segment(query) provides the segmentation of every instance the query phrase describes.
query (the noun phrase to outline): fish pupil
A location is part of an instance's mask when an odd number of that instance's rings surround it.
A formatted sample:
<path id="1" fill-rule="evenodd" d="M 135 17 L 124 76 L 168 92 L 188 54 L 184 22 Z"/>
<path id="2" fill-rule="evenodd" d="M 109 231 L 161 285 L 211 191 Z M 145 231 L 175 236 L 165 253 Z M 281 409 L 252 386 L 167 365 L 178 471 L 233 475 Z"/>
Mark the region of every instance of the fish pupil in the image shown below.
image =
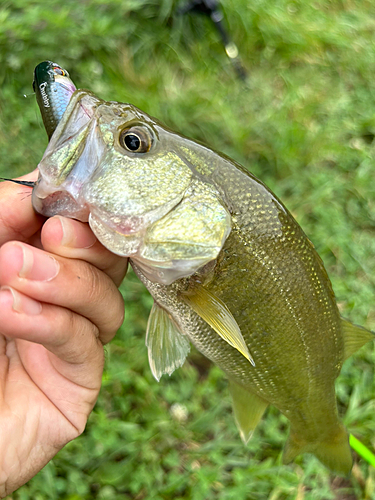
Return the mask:
<path id="1" fill-rule="evenodd" d="M 126 135 L 124 140 L 127 148 L 132 151 L 135 151 L 139 149 L 141 144 L 139 137 L 133 134 L 130 134 Z"/>

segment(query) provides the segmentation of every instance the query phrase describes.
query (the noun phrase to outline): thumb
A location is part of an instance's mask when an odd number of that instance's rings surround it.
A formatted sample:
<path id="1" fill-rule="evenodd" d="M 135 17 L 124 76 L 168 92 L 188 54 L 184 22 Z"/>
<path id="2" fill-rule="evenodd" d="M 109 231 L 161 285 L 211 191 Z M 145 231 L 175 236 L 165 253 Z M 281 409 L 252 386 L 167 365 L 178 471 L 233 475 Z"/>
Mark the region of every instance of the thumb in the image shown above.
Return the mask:
<path id="1" fill-rule="evenodd" d="M 14 240 L 25 241 L 38 231 L 45 219 L 34 211 L 31 201 L 31 196 L 32 190 L 30 187 L 18 185 L 7 181 L 0 183 L 0 246 L 8 241 Z M 37 169 L 32 172 L 19 178 L 21 180 L 36 180 L 38 175 Z"/>

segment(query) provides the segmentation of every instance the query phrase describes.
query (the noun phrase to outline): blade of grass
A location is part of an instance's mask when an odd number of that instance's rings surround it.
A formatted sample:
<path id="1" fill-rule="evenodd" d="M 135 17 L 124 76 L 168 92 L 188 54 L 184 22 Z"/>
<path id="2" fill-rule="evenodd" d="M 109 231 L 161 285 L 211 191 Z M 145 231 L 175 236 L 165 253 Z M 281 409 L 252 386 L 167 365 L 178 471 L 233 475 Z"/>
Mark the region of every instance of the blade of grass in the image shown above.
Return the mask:
<path id="1" fill-rule="evenodd" d="M 349 443 L 350 445 L 353 449 L 355 451 L 365 460 L 371 465 L 375 468 L 375 455 L 360 441 L 352 434 L 350 434 L 349 439 Z"/>

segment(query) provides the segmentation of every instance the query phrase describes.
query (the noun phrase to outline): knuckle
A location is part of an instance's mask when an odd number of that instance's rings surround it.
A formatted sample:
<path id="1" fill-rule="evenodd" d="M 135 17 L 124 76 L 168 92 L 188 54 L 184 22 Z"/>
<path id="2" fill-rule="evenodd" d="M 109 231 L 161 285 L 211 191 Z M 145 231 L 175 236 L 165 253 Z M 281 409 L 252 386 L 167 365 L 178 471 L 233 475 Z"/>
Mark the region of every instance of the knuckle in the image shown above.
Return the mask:
<path id="1" fill-rule="evenodd" d="M 107 264 L 102 268 L 105 273 L 113 280 L 117 287 L 120 285 L 126 274 L 128 265 L 128 258 L 120 257 L 116 255 L 112 254 L 107 260 Z"/>
<path id="2" fill-rule="evenodd" d="M 101 326 L 100 330 L 111 331 L 117 331 L 123 323 L 124 317 L 124 304 L 122 296 L 111 278 L 104 273 L 93 266 L 90 265 L 86 267 L 87 291 L 87 301 L 95 306 L 97 314 L 101 316 Z"/>
<path id="3" fill-rule="evenodd" d="M 62 319 L 59 320 L 59 329 L 54 324 L 53 332 L 50 336 L 46 345 L 50 345 L 55 349 L 64 349 L 68 345 L 71 340 L 72 335 L 76 333 L 77 327 L 77 318 L 75 314 L 69 309 L 65 309 Z M 52 327 L 52 323 L 50 329 L 50 331 Z"/>
<path id="4" fill-rule="evenodd" d="M 95 303 L 100 302 L 106 286 L 108 285 L 105 281 L 105 276 L 98 269 L 91 265 L 84 265 L 84 278 L 86 285 L 85 285 L 88 300 Z"/>
<path id="5" fill-rule="evenodd" d="M 61 331 L 61 337 L 58 341 L 54 343 L 57 349 L 64 352 L 64 360 L 65 360 L 72 364 L 84 364 L 92 357 L 92 353 L 96 349 L 92 349 L 90 343 L 96 344 L 99 333 L 98 329 L 95 325 L 85 318 L 69 310 L 66 310 L 65 314 L 65 326 Z"/>
<path id="6" fill-rule="evenodd" d="M 103 343 L 108 342 L 122 325 L 124 318 L 124 304 L 122 296 L 112 279 L 103 271 L 85 262 L 79 270 L 80 286 L 83 295 L 79 299 L 81 304 L 80 311 L 97 329 L 97 335 Z"/>
<path id="7" fill-rule="evenodd" d="M 116 288 L 116 294 L 113 298 L 110 303 L 110 307 L 107 306 L 105 309 L 106 313 L 102 316 L 100 326 L 100 339 L 104 344 L 108 342 L 116 333 L 122 325 L 124 318 L 125 313 L 124 310 L 124 303 L 120 293 Z"/>

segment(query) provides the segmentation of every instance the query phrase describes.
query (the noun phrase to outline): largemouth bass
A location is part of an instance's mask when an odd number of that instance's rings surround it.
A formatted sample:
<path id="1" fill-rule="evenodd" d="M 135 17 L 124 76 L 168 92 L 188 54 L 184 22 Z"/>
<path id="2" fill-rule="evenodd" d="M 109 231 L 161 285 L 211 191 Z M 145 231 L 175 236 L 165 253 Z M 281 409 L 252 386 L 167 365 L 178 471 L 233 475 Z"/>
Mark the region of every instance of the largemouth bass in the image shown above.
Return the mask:
<path id="1" fill-rule="evenodd" d="M 273 404 L 290 420 L 291 428 L 283 457 L 286 464 L 303 452 L 311 452 L 334 472 L 347 474 L 353 466 L 347 433 L 338 416 L 334 384 L 344 361 L 361 346 L 374 338 L 373 334 L 340 318 L 331 284 L 320 258 L 306 235 L 279 199 L 260 181 L 231 159 L 168 129 L 153 118 L 130 104 L 103 101 L 89 91 L 77 90 L 73 95 L 39 165 L 39 178 L 33 190 L 32 200 L 35 210 L 48 217 L 57 214 L 88 222 L 101 243 L 116 254 L 129 257 L 134 270 L 155 300 L 149 319 L 146 336 L 150 365 L 155 378 L 171 373 L 185 361 L 191 342 L 206 356 L 226 372 L 229 379 L 235 417 L 242 439 L 247 443 L 268 405 Z"/>

